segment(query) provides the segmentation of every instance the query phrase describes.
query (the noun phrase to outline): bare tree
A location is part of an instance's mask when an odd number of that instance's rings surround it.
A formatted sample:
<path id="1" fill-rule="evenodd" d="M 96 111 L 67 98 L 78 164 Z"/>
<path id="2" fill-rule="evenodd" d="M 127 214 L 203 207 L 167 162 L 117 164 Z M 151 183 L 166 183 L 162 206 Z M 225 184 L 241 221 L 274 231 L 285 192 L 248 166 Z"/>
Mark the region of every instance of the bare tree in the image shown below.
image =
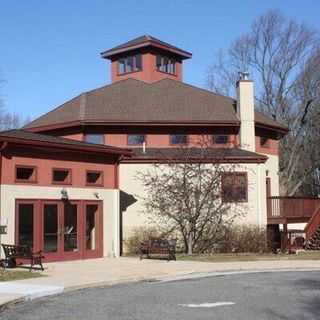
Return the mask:
<path id="1" fill-rule="evenodd" d="M 290 132 L 281 143 L 280 175 L 281 189 L 282 193 L 291 195 L 295 194 L 319 164 L 314 163 L 308 168 L 302 165 L 305 154 L 304 145 L 307 137 L 311 139 L 308 131 L 310 128 L 309 124 L 310 116 L 319 106 L 319 76 L 320 72 L 319 55 L 319 43 L 316 33 L 305 25 L 286 19 L 276 11 L 270 11 L 255 20 L 249 32 L 236 39 L 227 51 L 220 52 L 215 63 L 210 68 L 208 74 L 208 84 L 209 88 L 224 94 L 232 95 L 235 81 L 239 71 L 250 70 L 256 85 L 255 98 L 257 108 L 288 127 Z"/>
<path id="2" fill-rule="evenodd" d="M 11 113 L 7 111 L 6 110 L 3 97 L 0 94 L 0 131 L 6 130 L 19 128 L 21 127 L 28 122 L 29 122 L 29 118 L 22 118 L 19 114 Z M 2 79 L 1 81 L 0 79 L 0 86 L 3 82 Z"/>
<path id="3" fill-rule="evenodd" d="M 235 170 L 233 165 L 224 165 L 220 162 L 224 157 L 222 150 L 217 156 L 217 151 L 212 152 L 208 147 L 190 148 L 184 147 L 178 150 L 170 158 L 166 158 L 162 164 L 155 163 L 150 170 L 142 171 L 137 174 L 137 179 L 143 184 L 145 191 L 142 199 L 144 203 L 144 213 L 149 216 L 151 223 L 159 226 L 164 230 L 173 230 L 178 231 L 183 241 L 186 253 L 191 254 L 195 251 L 203 252 L 223 239 L 225 233 L 236 218 L 244 215 L 245 206 L 232 205 L 228 200 L 235 200 L 243 195 L 244 182 L 237 175 L 229 175 Z M 225 184 L 223 192 L 221 190 L 222 176 Z M 198 152 L 195 158 L 194 152 Z M 235 185 L 237 189 L 235 193 Z"/>

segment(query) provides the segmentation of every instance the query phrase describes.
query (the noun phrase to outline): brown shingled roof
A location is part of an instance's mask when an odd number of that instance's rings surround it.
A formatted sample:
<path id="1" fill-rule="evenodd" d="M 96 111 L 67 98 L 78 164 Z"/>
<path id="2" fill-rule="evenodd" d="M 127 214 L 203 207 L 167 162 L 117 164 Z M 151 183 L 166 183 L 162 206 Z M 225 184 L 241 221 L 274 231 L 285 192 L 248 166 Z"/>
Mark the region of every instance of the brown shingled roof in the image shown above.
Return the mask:
<path id="1" fill-rule="evenodd" d="M 178 55 L 183 59 L 187 59 L 192 57 L 191 53 L 165 42 L 158 39 L 149 35 L 144 35 L 112 48 L 101 53 L 101 56 L 108 59 L 117 54 L 131 50 L 144 47 L 151 46 L 159 47 L 172 52 Z"/>
<path id="2" fill-rule="evenodd" d="M 153 83 L 148 83 L 130 78 L 82 94 L 26 125 L 25 129 L 37 128 L 55 125 L 59 126 L 68 123 L 82 124 L 99 123 L 127 123 L 170 124 L 175 123 L 183 125 L 188 124 L 215 124 L 239 126 L 240 122 L 235 111 L 236 100 L 178 81 L 167 78 Z M 286 128 L 270 118 L 256 111 L 255 116 L 256 125 L 260 124 L 285 132 Z"/>
<path id="3" fill-rule="evenodd" d="M 185 160 L 189 161 L 202 159 L 204 161 L 236 162 L 249 163 L 263 163 L 267 160 L 267 156 L 237 148 L 207 148 L 205 149 L 193 147 L 195 148 L 149 148 L 147 147 L 144 153 L 142 148 L 133 148 L 133 154 L 131 158 L 123 161 L 132 162 L 149 162 L 162 160 L 164 161 L 177 160 L 181 161 Z"/>
<path id="4" fill-rule="evenodd" d="M 41 145 L 47 145 L 59 147 L 76 150 L 83 151 L 89 151 L 105 153 L 123 154 L 128 156 L 132 153 L 130 149 L 122 148 L 106 145 L 96 144 L 75 140 L 59 137 L 48 135 L 40 134 L 18 129 L 9 130 L 0 132 L 0 141 L 5 142 L 10 142 L 18 144 Z"/>

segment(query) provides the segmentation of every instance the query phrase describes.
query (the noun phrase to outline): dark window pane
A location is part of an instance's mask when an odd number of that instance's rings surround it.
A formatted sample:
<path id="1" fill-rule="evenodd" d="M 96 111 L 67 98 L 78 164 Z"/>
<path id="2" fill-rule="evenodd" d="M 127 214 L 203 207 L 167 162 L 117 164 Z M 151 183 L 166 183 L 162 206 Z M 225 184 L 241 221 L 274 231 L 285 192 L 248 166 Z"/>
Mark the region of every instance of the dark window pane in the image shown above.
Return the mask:
<path id="1" fill-rule="evenodd" d="M 161 56 L 158 55 L 156 58 L 156 63 L 157 69 L 159 69 L 161 65 Z"/>
<path id="2" fill-rule="evenodd" d="M 170 135 L 170 143 L 173 144 L 187 144 L 187 135 Z"/>
<path id="3" fill-rule="evenodd" d="M 143 143 L 145 140 L 145 136 L 143 135 L 128 135 L 128 145 L 139 145 L 143 144 Z"/>
<path id="4" fill-rule="evenodd" d="M 125 61 L 122 59 L 118 61 L 118 73 L 121 74 L 125 73 Z"/>
<path id="5" fill-rule="evenodd" d="M 58 247 L 58 208 L 56 204 L 48 204 L 44 205 L 43 219 L 44 240 L 43 238 L 44 244 L 44 251 L 47 252 L 56 252 Z"/>
<path id="6" fill-rule="evenodd" d="M 227 144 L 229 141 L 229 136 L 227 135 L 213 135 L 213 140 L 215 144 Z"/>
<path id="7" fill-rule="evenodd" d="M 270 140 L 268 138 L 264 137 L 260 137 L 260 146 L 266 148 L 268 148 L 270 146 L 270 142 L 269 144 Z"/>
<path id="8" fill-rule="evenodd" d="M 67 202 L 64 206 L 64 251 L 74 251 L 72 252 L 78 251 L 77 230 L 77 205 L 73 204 L 68 204 Z"/>
<path id="9" fill-rule="evenodd" d="M 142 56 L 143 55 L 139 54 L 135 56 L 135 61 L 136 59 L 135 66 L 136 70 L 142 70 Z"/>
<path id="10" fill-rule="evenodd" d="M 134 69 L 133 60 L 134 62 L 134 57 L 132 56 L 127 58 L 126 59 L 126 72 L 132 72 Z"/>
<path id="11" fill-rule="evenodd" d="M 31 247 L 33 247 L 33 216 L 33 211 L 34 209 L 33 204 L 19 204 L 18 215 L 19 213 L 19 223 L 18 230 L 19 228 L 18 243 L 20 245 L 27 245 Z"/>
<path id="12" fill-rule="evenodd" d="M 70 181 L 70 171 L 66 169 L 67 170 L 59 169 L 54 169 L 53 172 L 53 180 L 54 182 L 58 182 L 69 183 Z"/>
<path id="13" fill-rule="evenodd" d="M 102 173 L 97 171 L 98 172 L 92 171 L 88 171 L 86 175 L 86 179 L 88 184 L 102 184 Z"/>
<path id="14" fill-rule="evenodd" d="M 90 143 L 99 144 L 104 144 L 104 138 L 102 134 L 86 134 L 85 137 L 85 141 Z"/>
<path id="15" fill-rule="evenodd" d="M 23 180 L 30 181 L 34 180 L 34 170 L 36 169 L 29 167 L 17 167 L 16 170 L 16 179 L 19 180 Z"/>
<path id="16" fill-rule="evenodd" d="M 95 250 L 97 245 L 96 241 L 97 237 L 96 218 L 97 213 L 98 215 L 98 206 L 96 205 L 87 205 L 86 208 L 86 249 L 89 250 Z"/>

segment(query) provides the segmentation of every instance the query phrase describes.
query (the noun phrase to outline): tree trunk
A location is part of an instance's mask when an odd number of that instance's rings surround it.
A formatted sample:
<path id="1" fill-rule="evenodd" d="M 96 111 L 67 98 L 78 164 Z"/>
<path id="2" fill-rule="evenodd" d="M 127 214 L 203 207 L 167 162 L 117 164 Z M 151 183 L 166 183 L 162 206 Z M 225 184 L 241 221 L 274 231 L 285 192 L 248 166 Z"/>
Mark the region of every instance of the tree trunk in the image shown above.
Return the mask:
<path id="1" fill-rule="evenodd" d="M 190 232 L 188 238 L 188 255 L 192 255 L 193 253 L 192 249 L 193 247 L 193 239 L 192 232 Z"/>

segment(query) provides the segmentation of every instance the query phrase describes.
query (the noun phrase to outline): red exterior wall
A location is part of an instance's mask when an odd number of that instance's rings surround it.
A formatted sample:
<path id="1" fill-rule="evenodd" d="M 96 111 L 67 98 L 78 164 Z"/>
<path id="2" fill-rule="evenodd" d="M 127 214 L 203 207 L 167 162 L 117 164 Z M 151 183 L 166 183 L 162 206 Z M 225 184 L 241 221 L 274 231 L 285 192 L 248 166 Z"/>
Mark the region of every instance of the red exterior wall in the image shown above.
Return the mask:
<path id="1" fill-rule="evenodd" d="M 211 144 L 211 135 L 188 134 L 188 145 L 194 147 L 198 146 L 203 141 L 205 141 L 207 145 L 214 147 L 227 147 L 231 148 L 237 145 L 237 139 L 236 135 L 230 135 L 230 142 L 226 145 L 221 145 Z M 170 145 L 170 134 L 146 134 L 146 146 L 153 147 L 176 147 L 176 145 Z M 135 147 L 127 144 L 127 134 L 121 133 L 108 133 L 104 134 L 104 138 L 105 144 L 113 146 L 122 147 Z M 72 139 L 72 136 L 66 136 L 64 137 Z M 143 132 L 140 133 L 143 134 Z"/>
<path id="2" fill-rule="evenodd" d="M 260 145 L 260 141 L 261 137 L 257 136 L 255 137 L 256 145 L 256 152 L 261 153 L 273 155 L 279 155 L 279 141 L 274 139 L 268 139 L 268 147 L 263 147 Z"/>
<path id="3" fill-rule="evenodd" d="M 176 74 L 174 75 L 162 72 L 157 70 L 156 65 L 156 53 L 147 52 L 142 54 L 142 70 L 140 71 L 133 72 L 120 75 L 118 73 L 118 64 L 117 59 L 111 61 L 111 81 L 114 82 L 122 80 L 129 78 L 133 78 L 147 82 L 151 83 L 160 80 L 164 78 L 170 78 L 175 80 L 182 81 L 182 61 L 176 61 Z"/>
<path id="4" fill-rule="evenodd" d="M 35 154 L 34 157 L 15 156 L 7 157 L 2 155 L 1 172 L 1 184 L 20 184 L 27 185 L 29 184 L 43 186 L 58 186 L 60 185 L 52 182 L 52 168 L 71 169 L 72 175 L 71 184 L 66 185 L 61 183 L 61 186 L 70 187 L 80 187 L 78 188 L 93 187 L 86 185 L 86 170 L 101 171 L 103 172 L 103 187 L 112 189 L 115 188 L 117 183 L 116 178 L 116 164 L 106 163 L 98 163 L 82 162 L 74 156 L 74 161 L 70 160 L 56 160 L 41 158 L 36 158 Z M 37 171 L 36 176 L 36 182 L 31 183 L 19 182 L 16 181 L 15 172 L 16 165 L 35 166 Z"/>
<path id="5" fill-rule="evenodd" d="M 104 134 L 105 144 L 120 147 L 135 147 L 127 144 L 127 134 L 124 132 L 129 132 L 133 134 L 143 134 L 148 131 L 143 128 L 135 128 L 133 129 L 121 128 L 121 130 L 113 130 L 101 127 L 100 131 L 94 130 L 91 132 L 97 133 L 99 132 Z M 212 134 L 229 134 L 230 138 L 230 142 L 226 145 L 221 145 L 211 144 L 211 134 L 206 133 L 202 134 L 187 133 L 189 141 L 188 146 L 198 146 L 200 141 L 206 140 L 211 147 L 228 147 L 230 148 L 239 146 L 239 138 L 237 134 L 231 134 L 226 130 L 220 128 L 216 133 L 215 129 L 211 129 Z M 153 133 L 146 133 L 146 147 L 176 147 L 176 145 L 170 145 L 170 133 L 175 134 L 176 132 L 172 129 L 168 128 L 164 129 L 159 129 L 153 128 L 148 130 Z M 273 155 L 279 155 L 279 141 L 275 139 L 269 138 L 269 147 L 260 147 L 260 136 L 256 136 L 256 152 Z M 75 133 L 68 135 L 64 135 L 64 137 L 77 140 L 84 139 L 84 135 L 82 133 L 76 134 Z M 110 130 L 110 134 L 105 132 Z"/>

